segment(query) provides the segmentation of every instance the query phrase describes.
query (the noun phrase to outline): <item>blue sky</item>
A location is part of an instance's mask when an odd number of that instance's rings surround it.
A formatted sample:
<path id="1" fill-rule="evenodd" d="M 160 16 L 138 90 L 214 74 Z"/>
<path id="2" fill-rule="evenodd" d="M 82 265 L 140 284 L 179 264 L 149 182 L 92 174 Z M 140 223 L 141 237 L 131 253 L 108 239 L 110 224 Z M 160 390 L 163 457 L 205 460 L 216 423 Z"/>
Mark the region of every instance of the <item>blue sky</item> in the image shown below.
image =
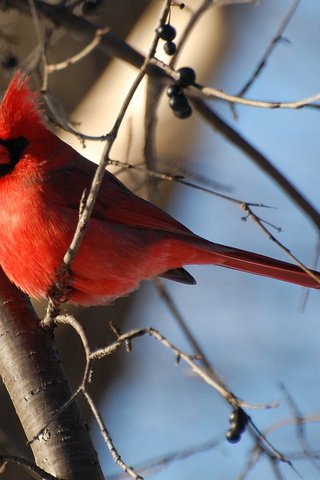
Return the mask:
<path id="1" fill-rule="evenodd" d="M 319 367 L 320 301 L 319 292 L 311 292 L 305 311 L 299 311 L 303 290 L 296 286 L 214 267 L 191 267 L 190 271 L 199 281 L 195 288 L 166 282 L 180 310 L 212 363 L 233 391 L 240 397 L 253 403 L 280 402 L 279 408 L 269 410 L 247 410 L 260 429 L 266 428 L 276 421 L 291 417 L 292 413 L 279 385 L 283 381 L 304 416 L 320 410 Z M 222 442 L 214 449 L 171 464 L 154 475 L 156 479 L 234 479 L 245 465 L 253 440 L 246 434 L 238 445 L 230 445 L 224 439 L 230 409 L 218 395 L 198 378 L 182 363 L 176 368 L 172 354 L 148 338 L 136 340 L 131 357 L 125 356 L 126 369 L 106 393 L 104 415 L 112 436 L 125 460 L 131 465 L 199 444 L 217 436 Z M 271 231 L 300 259 L 310 265 L 317 241 L 317 233 L 313 225 L 282 191 L 244 155 L 200 122 L 199 141 L 189 156 L 198 162 L 189 164 L 189 168 L 229 187 L 233 195 L 244 200 L 273 205 L 276 209 L 255 211 L 264 219 L 280 227 L 282 232 Z M 319 111 L 310 109 L 292 110 L 265 110 L 242 106 L 237 108 L 239 119 L 235 122 L 228 106 L 215 102 L 215 107 L 225 119 L 263 152 L 316 207 L 320 202 L 319 173 Z M 320 40 L 320 1 L 302 1 L 285 34 L 288 41 L 277 46 L 264 71 L 246 96 L 256 99 L 292 101 L 320 92 L 320 71 L 318 55 Z M 231 26 L 230 39 L 226 46 L 225 61 L 218 73 L 212 74 L 211 85 L 232 93 L 237 92 L 253 70 L 289 8 L 291 1 L 260 1 L 257 6 L 237 6 Z M 170 212 L 189 227 L 206 238 L 284 259 L 283 253 L 262 234 L 253 223 L 240 220 L 243 214 L 238 207 L 194 190 L 178 187 L 168 208 Z M 152 325 L 182 349 L 190 352 L 190 348 L 152 283 L 148 283 L 136 294 L 127 327 Z M 285 426 L 272 434 L 269 439 L 283 453 L 300 450 L 294 428 Z M 270 463 L 264 460 L 247 477 L 261 480 L 273 478 Z M 304 479 L 318 478 L 319 472 L 308 461 L 296 461 L 295 466 Z M 309 442 L 316 449 L 320 426 L 306 426 Z M 280 465 L 285 479 L 296 479 L 297 475 L 286 465 Z M 104 455 L 106 472 L 116 472 L 113 462 Z M 98 442 L 99 451 L 103 452 L 102 443 Z"/>

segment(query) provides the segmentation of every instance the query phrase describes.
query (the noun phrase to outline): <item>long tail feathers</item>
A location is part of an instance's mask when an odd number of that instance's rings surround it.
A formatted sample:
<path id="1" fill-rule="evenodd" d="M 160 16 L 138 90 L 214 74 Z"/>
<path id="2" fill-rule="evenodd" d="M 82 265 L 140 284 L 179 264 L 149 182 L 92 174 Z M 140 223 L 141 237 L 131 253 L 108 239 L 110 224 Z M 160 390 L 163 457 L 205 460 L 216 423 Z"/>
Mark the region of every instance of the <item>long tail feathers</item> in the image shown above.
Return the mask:
<path id="1" fill-rule="evenodd" d="M 213 264 L 258 275 L 264 276 L 310 288 L 320 289 L 320 273 L 312 270 L 313 274 L 319 279 L 318 281 L 300 268 L 299 266 L 258 254 L 247 251 L 221 245 L 197 238 L 193 240 L 193 255 L 189 255 L 193 260 L 184 264 Z"/>
<path id="2" fill-rule="evenodd" d="M 320 272 L 312 271 L 319 279 L 318 281 L 306 272 L 302 270 L 299 266 L 250 252 L 240 250 L 236 250 L 234 254 L 230 253 L 230 254 L 221 255 L 222 261 L 220 265 L 226 267 L 280 280 L 311 288 L 320 288 Z"/>

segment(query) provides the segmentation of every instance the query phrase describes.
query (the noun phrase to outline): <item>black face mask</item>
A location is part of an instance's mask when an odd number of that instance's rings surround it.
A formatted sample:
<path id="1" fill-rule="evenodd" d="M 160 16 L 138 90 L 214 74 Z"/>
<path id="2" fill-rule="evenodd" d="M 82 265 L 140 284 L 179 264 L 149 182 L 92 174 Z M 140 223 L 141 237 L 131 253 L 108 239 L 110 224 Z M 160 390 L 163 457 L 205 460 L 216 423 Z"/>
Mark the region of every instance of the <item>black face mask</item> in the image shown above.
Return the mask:
<path id="1" fill-rule="evenodd" d="M 4 164 L 0 165 L 0 176 L 4 176 L 8 173 L 12 171 L 21 158 L 25 149 L 29 142 L 24 136 L 20 136 L 13 139 L 9 139 L 5 140 L 0 139 L 0 145 L 3 145 L 7 149 L 10 160 L 10 164 Z"/>

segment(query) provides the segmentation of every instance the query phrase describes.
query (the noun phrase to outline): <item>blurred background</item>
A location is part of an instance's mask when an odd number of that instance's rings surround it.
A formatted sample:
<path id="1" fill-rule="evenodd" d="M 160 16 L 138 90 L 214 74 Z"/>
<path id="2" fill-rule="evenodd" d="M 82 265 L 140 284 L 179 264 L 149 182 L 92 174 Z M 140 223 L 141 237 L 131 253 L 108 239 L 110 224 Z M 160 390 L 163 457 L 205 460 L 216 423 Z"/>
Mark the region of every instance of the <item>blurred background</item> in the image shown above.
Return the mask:
<path id="1" fill-rule="evenodd" d="M 238 397 L 250 403 L 267 404 L 279 402 L 277 409 L 246 410 L 260 431 L 278 425 L 267 439 L 291 460 L 302 478 L 319 479 L 319 371 L 320 298 L 316 290 L 308 293 L 297 286 L 210 266 L 187 267 L 198 283 L 193 287 L 163 281 L 175 304 L 211 364 Z M 126 463 L 135 467 L 146 466 L 143 475 L 159 479 L 176 478 L 226 479 L 241 478 L 255 444 L 252 436 L 247 432 L 235 446 L 225 440 L 230 406 L 182 362 L 176 366 L 174 354 L 149 337 L 134 340 L 131 354 L 121 351 L 97 363 L 92 387 L 97 403 L 120 455 Z M 189 65 L 195 69 L 199 83 L 236 95 L 252 74 L 292 6 L 297 4 L 296 10 L 261 74 L 246 94 L 248 98 L 275 101 L 299 100 L 319 92 L 318 46 L 320 39 L 320 5 L 318 1 L 262 0 L 254 4 L 240 3 L 210 7 L 197 22 L 178 59 L 177 67 Z M 201 177 L 206 185 L 247 202 L 262 203 L 276 208 L 254 210 L 257 215 L 280 228 L 280 233 L 271 228 L 271 232 L 302 261 L 310 266 L 318 243 L 318 233 L 310 221 L 270 178 L 254 165 L 250 159 L 210 127 L 196 114 L 184 121 L 175 119 L 164 94 L 157 111 L 155 170 L 181 174 L 197 184 Z M 317 109 L 273 110 L 236 106 L 236 120 L 228 103 L 210 100 L 210 104 L 236 130 L 255 146 L 317 207 L 320 201 L 319 174 L 319 113 Z M 113 61 L 97 48 L 86 59 L 49 76 L 49 91 L 80 132 L 100 136 L 110 130 L 136 72 L 134 68 L 118 60 Z M 243 222 L 243 213 L 237 205 L 185 186 L 152 183 L 152 198 L 193 231 L 208 239 L 286 260 L 285 255 L 249 220 Z M 184 352 L 194 353 L 154 283 L 148 282 L 137 292 L 111 306 L 73 311 L 86 327 L 92 346 L 103 346 L 113 338 L 108 325 L 111 320 L 123 331 L 144 326 L 153 326 Z M 105 1 L 100 2 L 85 16 L 91 21 L 111 28 L 143 54 L 147 53 L 162 4 L 158 1 Z M 1 88 L 6 88 L 15 66 L 8 66 L 10 58 L 28 68 L 36 54 L 37 39 L 31 18 L 14 11 L 1 12 Z M 111 157 L 137 165 L 143 163 L 145 88 L 143 84 L 135 96 L 123 123 Z M 58 341 L 66 369 L 75 386 L 81 376 L 83 357 L 79 340 L 66 329 L 60 330 Z M 58 28 L 51 36 L 48 61 L 60 62 L 84 48 L 86 40 Z M 3 391 L 3 416 L 0 420 L 5 448 L 24 452 L 25 442 Z M 265 454 L 246 476 L 261 480 L 273 478 L 296 479 L 298 474 L 286 464 L 278 465 L 279 473 Z M 115 478 L 119 472 L 104 444 L 97 427 L 87 412 L 96 447 L 108 478 Z M 103 147 L 101 142 L 86 142 L 85 149 L 78 139 L 58 129 L 57 133 L 88 158 L 98 163 Z M 196 10 L 203 2 L 185 1 L 186 8 L 172 7 L 170 21 L 180 36 L 190 17 L 189 8 Z M 130 175 L 119 172 L 119 178 L 140 194 L 151 194 L 146 187 L 148 177 L 139 170 Z M 293 400 L 299 415 L 314 420 L 303 424 L 303 442 L 298 437 L 294 410 L 287 397 Z M 181 457 L 153 468 L 154 462 L 174 454 Z M 35 88 L 41 85 L 41 76 L 35 71 L 32 77 Z M 157 55 L 168 62 L 160 44 Z M 36 309 L 42 314 L 44 306 L 39 304 Z"/>

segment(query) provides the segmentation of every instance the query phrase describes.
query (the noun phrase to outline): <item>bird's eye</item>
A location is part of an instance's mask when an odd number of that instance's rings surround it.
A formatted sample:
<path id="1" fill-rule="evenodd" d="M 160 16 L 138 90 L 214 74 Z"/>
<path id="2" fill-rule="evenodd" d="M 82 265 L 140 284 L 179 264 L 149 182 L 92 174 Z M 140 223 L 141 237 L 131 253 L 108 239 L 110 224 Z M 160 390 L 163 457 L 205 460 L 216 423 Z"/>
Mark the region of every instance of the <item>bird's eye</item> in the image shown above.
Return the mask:
<path id="1" fill-rule="evenodd" d="M 4 176 L 12 171 L 17 163 L 19 162 L 24 153 L 24 151 L 27 146 L 29 142 L 25 137 L 20 136 L 18 137 L 4 140 L 0 139 L 0 176 Z"/>
<path id="2" fill-rule="evenodd" d="M 10 155 L 8 150 L 4 145 L 0 145 L 0 165 L 10 165 Z"/>

